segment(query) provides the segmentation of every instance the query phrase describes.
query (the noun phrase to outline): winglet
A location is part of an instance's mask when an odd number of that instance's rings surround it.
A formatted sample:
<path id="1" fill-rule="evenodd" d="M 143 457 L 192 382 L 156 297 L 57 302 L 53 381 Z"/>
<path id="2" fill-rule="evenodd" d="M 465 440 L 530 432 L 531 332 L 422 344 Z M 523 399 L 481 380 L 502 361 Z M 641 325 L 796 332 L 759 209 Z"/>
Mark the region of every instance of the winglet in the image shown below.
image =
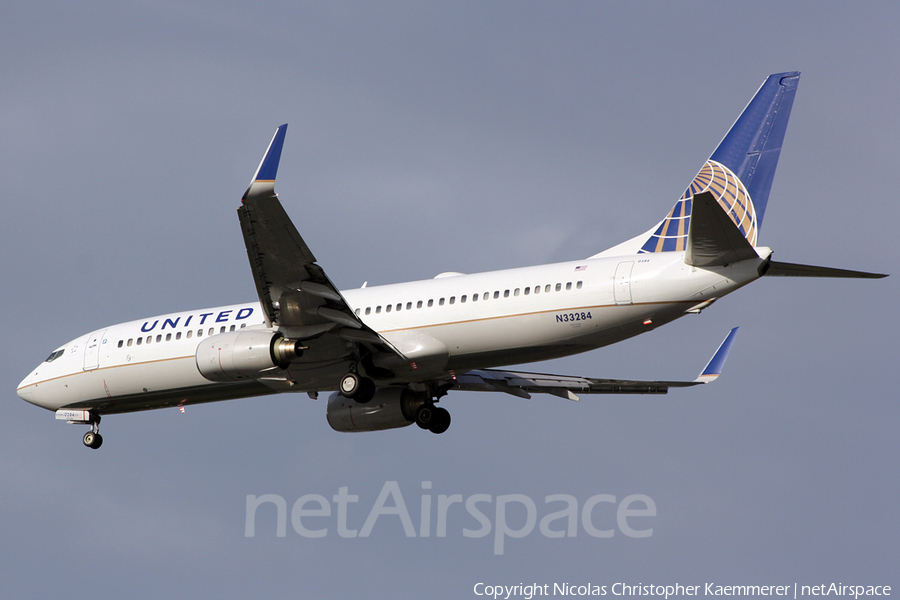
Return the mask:
<path id="1" fill-rule="evenodd" d="M 243 203 L 252 197 L 265 196 L 270 196 L 274 194 L 274 186 L 288 124 L 282 124 L 276 131 L 259 165 L 252 181 L 242 199 Z"/>
<path id="2" fill-rule="evenodd" d="M 736 327 L 731 330 L 701 373 L 695 381 L 698 383 L 708 383 L 714 381 L 721 373 L 739 327 Z"/>

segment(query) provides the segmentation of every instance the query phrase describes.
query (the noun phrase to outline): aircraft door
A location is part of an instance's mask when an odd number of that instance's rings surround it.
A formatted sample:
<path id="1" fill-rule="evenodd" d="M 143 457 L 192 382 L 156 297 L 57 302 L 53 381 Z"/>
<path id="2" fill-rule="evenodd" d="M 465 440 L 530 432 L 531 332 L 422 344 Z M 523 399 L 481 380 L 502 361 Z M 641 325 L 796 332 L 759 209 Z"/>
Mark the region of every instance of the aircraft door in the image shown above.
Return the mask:
<path id="1" fill-rule="evenodd" d="M 614 280 L 614 298 L 617 305 L 628 305 L 632 304 L 631 286 L 631 277 L 634 261 L 620 262 L 616 269 Z"/>
<path id="2" fill-rule="evenodd" d="M 84 351 L 84 359 L 83 370 L 87 371 L 95 369 L 99 367 L 99 362 L 101 349 L 106 329 L 89 334 Z"/>

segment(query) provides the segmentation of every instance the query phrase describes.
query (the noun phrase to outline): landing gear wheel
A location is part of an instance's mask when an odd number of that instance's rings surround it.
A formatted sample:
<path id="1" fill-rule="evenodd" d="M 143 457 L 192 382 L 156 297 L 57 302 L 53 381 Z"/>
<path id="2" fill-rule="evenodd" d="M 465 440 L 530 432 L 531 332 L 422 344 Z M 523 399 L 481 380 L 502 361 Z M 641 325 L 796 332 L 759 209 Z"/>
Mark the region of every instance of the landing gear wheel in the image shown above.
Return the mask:
<path id="1" fill-rule="evenodd" d="M 90 448 L 94 449 L 98 449 L 102 444 L 103 440 L 101 434 L 90 431 L 84 435 L 83 440 L 84 445 Z"/>
<path id="2" fill-rule="evenodd" d="M 451 421 L 450 413 L 445 409 L 441 407 L 435 407 L 433 410 L 432 422 L 428 428 L 432 433 L 439 434 L 443 433 L 449 428 Z"/>
<path id="3" fill-rule="evenodd" d="M 344 376 L 340 382 L 340 394 L 345 397 L 353 399 L 360 403 L 366 403 L 374 397 L 376 390 L 375 383 L 370 379 L 351 372 Z"/>
<path id="4" fill-rule="evenodd" d="M 430 429 L 434 420 L 436 408 L 430 404 L 424 404 L 418 408 L 416 412 L 415 419 L 416 424 L 422 429 Z"/>
<path id="5" fill-rule="evenodd" d="M 340 393 L 343 397 L 352 398 L 356 395 L 360 388 L 361 382 L 360 376 L 352 372 L 346 374 L 340 381 Z"/>
<path id="6" fill-rule="evenodd" d="M 376 388 L 375 383 L 370 379 L 362 376 L 359 387 L 354 398 L 358 403 L 368 403 L 374 396 L 376 392 Z"/>

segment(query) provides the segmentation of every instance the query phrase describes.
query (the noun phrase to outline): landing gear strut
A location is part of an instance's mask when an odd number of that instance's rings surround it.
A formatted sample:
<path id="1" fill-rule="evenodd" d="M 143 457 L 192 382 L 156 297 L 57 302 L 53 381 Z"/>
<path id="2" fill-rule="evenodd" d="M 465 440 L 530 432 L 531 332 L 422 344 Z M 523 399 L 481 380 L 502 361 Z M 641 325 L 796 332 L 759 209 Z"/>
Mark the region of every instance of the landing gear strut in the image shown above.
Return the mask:
<path id="1" fill-rule="evenodd" d="M 98 449 L 102 445 L 103 439 L 99 432 L 99 428 L 100 416 L 92 416 L 91 430 L 84 435 L 83 440 L 84 445 L 93 449 Z"/>

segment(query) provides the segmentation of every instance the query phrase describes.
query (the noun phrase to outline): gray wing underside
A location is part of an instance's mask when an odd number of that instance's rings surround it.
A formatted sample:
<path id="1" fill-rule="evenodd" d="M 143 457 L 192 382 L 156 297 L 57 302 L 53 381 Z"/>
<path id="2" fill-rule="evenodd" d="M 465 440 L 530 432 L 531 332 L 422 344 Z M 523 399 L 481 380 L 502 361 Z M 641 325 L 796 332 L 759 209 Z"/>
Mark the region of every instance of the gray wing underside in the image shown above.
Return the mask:
<path id="1" fill-rule="evenodd" d="M 341 340 L 374 345 L 380 350 L 389 350 L 389 344 L 358 319 L 351 308 L 316 260 L 314 255 L 296 229 L 275 195 L 261 197 L 248 194 L 238 211 L 246 247 L 256 288 L 269 325 L 278 328 L 286 337 L 304 340 L 317 338 L 325 334 L 331 334 Z"/>
<path id="2" fill-rule="evenodd" d="M 531 394 L 544 393 L 575 401 L 579 400 L 578 394 L 667 394 L 669 387 L 687 387 L 702 384 L 706 381 L 648 381 L 617 379 L 607 379 L 485 369 L 470 371 L 458 376 L 454 389 L 469 391 L 479 391 L 502 392 L 524 398 L 530 398 Z"/>
<path id="3" fill-rule="evenodd" d="M 457 377 L 454 387 L 461 390 L 474 391 L 495 391 L 504 392 L 518 397 L 529 398 L 532 393 L 544 393 L 576 401 L 579 400 L 578 393 L 585 394 L 666 394 L 669 388 L 688 387 L 711 382 L 718 378 L 721 373 L 730 350 L 734 342 L 738 328 L 733 328 L 725 338 L 696 379 L 689 381 L 654 381 L 596 378 L 486 369 L 469 371 Z"/>

